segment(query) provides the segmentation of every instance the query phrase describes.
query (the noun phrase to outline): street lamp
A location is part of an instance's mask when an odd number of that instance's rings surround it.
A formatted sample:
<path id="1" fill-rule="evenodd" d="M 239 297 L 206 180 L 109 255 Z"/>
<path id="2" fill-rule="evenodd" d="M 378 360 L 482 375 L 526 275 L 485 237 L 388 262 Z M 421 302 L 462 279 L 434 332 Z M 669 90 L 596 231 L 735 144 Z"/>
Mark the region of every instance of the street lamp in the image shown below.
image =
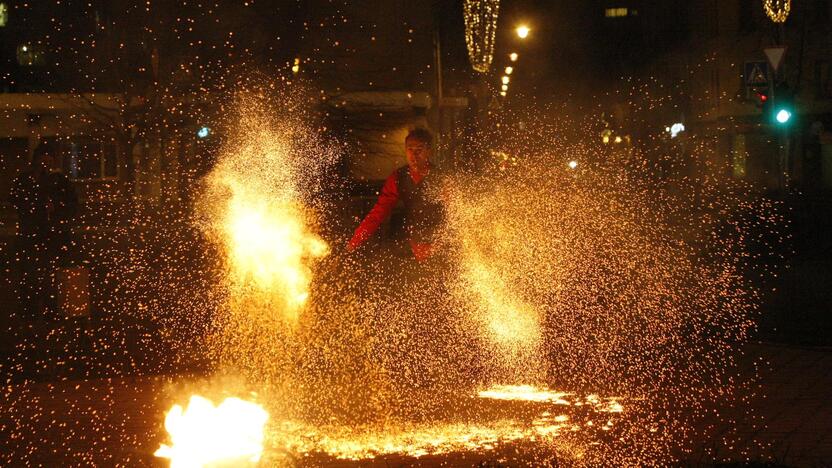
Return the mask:
<path id="1" fill-rule="evenodd" d="M 517 36 L 521 39 L 525 39 L 528 37 L 530 30 L 528 26 L 524 25 L 520 25 L 515 29 Z"/>
<path id="2" fill-rule="evenodd" d="M 665 128 L 666 132 L 670 134 L 671 138 L 676 138 L 680 132 L 684 131 L 685 127 L 683 123 L 681 123 L 677 122 Z"/>
<path id="3" fill-rule="evenodd" d="M 518 58 L 518 54 L 515 52 L 514 52 L 510 54 L 509 57 L 512 62 L 516 62 Z"/>

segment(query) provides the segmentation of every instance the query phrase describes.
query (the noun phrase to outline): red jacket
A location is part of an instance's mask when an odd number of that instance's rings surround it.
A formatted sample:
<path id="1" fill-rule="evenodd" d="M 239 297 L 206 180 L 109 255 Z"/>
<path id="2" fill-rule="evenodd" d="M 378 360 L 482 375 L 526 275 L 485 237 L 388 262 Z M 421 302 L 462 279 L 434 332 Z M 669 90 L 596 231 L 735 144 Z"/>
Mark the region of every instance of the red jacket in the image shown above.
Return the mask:
<path id="1" fill-rule="evenodd" d="M 400 197 L 398 185 L 398 170 L 392 173 L 386 180 L 383 186 L 377 202 L 357 228 L 352 238 L 348 243 L 348 248 L 352 250 L 358 247 L 364 242 L 372 236 L 379 227 L 390 215 Z M 431 243 L 417 242 L 409 240 L 413 254 L 417 261 L 421 261 L 429 257 L 432 252 L 432 247 Z M 408 173 L 417 185 L 423 180 L 425 176 L 417 177 L 413 177 L 414 170 L 408 171 Z"/>

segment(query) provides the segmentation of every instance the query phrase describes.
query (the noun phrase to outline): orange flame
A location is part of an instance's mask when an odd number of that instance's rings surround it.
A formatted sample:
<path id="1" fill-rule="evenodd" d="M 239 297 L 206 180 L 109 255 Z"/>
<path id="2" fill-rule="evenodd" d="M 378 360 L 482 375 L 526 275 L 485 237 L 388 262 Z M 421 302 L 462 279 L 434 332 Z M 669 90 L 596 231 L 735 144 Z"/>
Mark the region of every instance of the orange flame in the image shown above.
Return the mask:
<path id="1" fill-rule="evenodd" d="M 198 395 L 192 395 L 187 408 L 183 409 L 180 405 L 174 405 L 167 414 L 165 420 L 165 427 L 171 437 L 172 445 L 162 445 L 155 453 L 156 457 L 169 458 L 172 468 L 201 467 L 210 464 L 228 464 L 232 466 L 243 466 L 256 464 L 262 455 L 265 424 L 269 414 L 259 405 L 236 398 L 227 398 L 220 405 L 215 407 L 212 402 Z"/>

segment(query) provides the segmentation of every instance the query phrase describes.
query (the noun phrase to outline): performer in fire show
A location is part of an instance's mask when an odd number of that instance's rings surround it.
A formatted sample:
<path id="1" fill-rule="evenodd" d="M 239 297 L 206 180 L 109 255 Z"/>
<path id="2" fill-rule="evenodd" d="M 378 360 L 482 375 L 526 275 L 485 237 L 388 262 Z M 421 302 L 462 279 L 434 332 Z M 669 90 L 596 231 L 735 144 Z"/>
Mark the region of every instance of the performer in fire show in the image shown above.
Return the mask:
<path id="1" fill-rule="evenodd" d="M 372 236 L 383 222 L 392 214 L 398 203 L 401 207 L 401 219 L 397 219 L 393 226 L 407 239 L 414 258 L 419 262 L 423 262 L 436 253 L 436 235 L 444 216 L 443 207 L 440 200 L 441 180 L 431 162 L 433 139 L 431 132 L 424 128 L 416 128 L 408 133 L 405 139 L 405 150 L 408 164 L 395 170 L 386 180 L 376 204 L 361 222 L 347 246 L 347 251 L 354 251 Z"/>

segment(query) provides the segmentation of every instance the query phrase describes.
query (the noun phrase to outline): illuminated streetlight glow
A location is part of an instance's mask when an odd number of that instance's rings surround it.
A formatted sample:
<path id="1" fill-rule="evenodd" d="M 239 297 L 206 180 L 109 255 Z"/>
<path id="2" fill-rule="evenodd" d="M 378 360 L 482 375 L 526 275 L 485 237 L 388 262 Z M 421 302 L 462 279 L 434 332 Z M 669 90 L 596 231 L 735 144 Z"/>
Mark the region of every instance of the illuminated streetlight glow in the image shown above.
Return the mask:
<path id="1" fill-rule="evenodd" d="M 501 96 L 505 97 L 507 93 L 505 92 L 507 91 L 501 91 L 500 94 Z"/>
<path id="2" fill-rule="evenodd" d="M 507 91 L 508 90 L 508 86 L 507 84 L 503 84 L 501 87 L 502 92 L 503 91 Z"/>
<path id="3" fill-rule="evenodd" d="M 569 161 L 568 166 L 570 169 L 574 169 L 576 168 L 578 164 L 577 161 L 573 160 L 571 161 Z"/>
<path id="4" fill-rule="evenodd" d="M 601 132 L 602 140 L 604 144 L 608 144 L 610 141 L 612 135 L 612 131 L 609 128 L 605 129 Z"/>
<path id="5" fill-rule="evenodd" d="M 509 66 L 505 68 L 505 74 L 508 75 L 512 74 L 513 72 L 513 67 Z"/>
<path id="6" fill-rule="evenodd" d="M 527 26 L 523 25 L 516 27 L 516 32 L 519 38 L 524 39 L 528 37 L 530 30 Z"/>
<path id="7" fill-rule="evenodd" d="M 518 58 L 518 54 L 514 52 L 510 54 L 509 57 L 512 62 L 516 62 Z"/>
<path id="8" fill-rule="evenodd" d="M 510 80 L 511 79 L 507 76 L 503 76 L 502 79 L 502 83 L 504 84 L 508 84 Z"/>
<path id="9" fill-rule="evenodd" d="M 685 130 L 685 128 L 684 124 L 680 123 L 674 123 L 671 127 L 666 127 L 666 131 L 671 134 L 671 138 L 675 138 L 679 133 Z"/>

